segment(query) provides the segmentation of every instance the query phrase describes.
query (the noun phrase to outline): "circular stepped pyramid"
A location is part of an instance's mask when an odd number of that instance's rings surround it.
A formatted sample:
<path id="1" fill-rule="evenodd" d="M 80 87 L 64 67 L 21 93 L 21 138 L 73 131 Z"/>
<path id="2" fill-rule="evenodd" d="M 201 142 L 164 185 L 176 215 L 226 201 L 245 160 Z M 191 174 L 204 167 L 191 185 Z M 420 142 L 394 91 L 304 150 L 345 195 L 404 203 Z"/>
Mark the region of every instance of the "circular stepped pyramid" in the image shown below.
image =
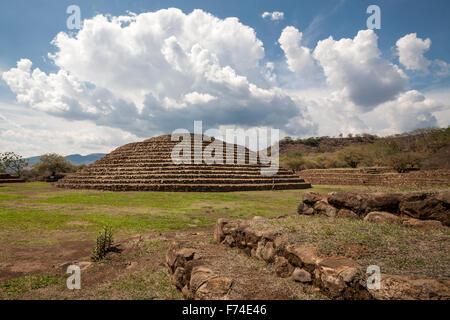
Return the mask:
<path id="1" fill-rule="evenodd" d="M 171 154 L 173 148 L 181 142 L 171 141 L 171 135 L 165 135 L 146 140 L 142 142 L 132 143 L 122 146 L 78 172 L 67 176 L 56 183 L 56 187 L 79 189 L 92 189 L 116 191 L 176 191 L 211 192 L 262 190 L 298 189 L 311 188 L 310 184 L 281 168 L 273 175 L 261 175 L 261 168 L 268 170 L 269 165 L 262 165 L 258 156 L 256 164 L 249 164 L 249 157 L 256 157 L 256 153 L 235 145 L 228 144 L 223 142 L 223 164 L 207 164 L 203 161 L 199 164 L 194 164 L 194 135 L 191 133 L 191 164 L 176 164 L 172 161 Z M 226 164 L 226 148 L 232 148 L 234 152 L 234 164 Z M 245 153 L 245 164 L 237 164 L 237 156 L 244 156 L 242 149 Z M 212 143 L 210 142 L 202 142 L 202 150 Z"/>

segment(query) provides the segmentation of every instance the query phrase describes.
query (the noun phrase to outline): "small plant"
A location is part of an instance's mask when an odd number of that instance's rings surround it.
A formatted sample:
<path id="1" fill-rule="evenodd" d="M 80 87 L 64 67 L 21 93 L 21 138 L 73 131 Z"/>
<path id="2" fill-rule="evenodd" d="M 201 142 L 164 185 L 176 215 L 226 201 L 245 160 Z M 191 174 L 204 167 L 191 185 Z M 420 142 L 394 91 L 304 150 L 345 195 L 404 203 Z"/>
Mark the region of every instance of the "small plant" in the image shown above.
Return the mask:
<path id="1" fill-rule="evenodd" d="M 111 249 L 112 245 L 112 228 L 110 227 L 104 227 L 103 231 L 101 232 L 97 235 L 96 244 L 92 252 L 91 258 L 93 262 L 102 260 Z"/>

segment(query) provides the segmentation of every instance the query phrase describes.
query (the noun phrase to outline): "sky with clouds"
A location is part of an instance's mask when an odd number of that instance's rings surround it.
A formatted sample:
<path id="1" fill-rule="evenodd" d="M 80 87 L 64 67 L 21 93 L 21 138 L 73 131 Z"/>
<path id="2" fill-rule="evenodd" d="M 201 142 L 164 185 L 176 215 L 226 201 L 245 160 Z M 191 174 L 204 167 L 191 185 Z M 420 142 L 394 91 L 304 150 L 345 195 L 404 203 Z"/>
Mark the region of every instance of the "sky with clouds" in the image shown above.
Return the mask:
<path id="1" fill-rule="evenodd" d="M 0 3 L 0 152 L 13 151 L 27 157 L 54 151 L 61 154 L 107 152 L 127 142 L 138 141 L 181 128 L 192 129 L 195 120 L 203 120 L 203 129 L 236 126 L 242 128 L 279 128 L 284 136 L 305 137 L 354 133 L 393 134 L 424 127 L 447 127 L 450 122 L 450 3 L 446 1 L 411 1 L 401 0 L 379 1 L 247 1 L 53 1 L 48 0 L 18 1 Z M 367 30 L 367 6 L 377 4 L 381 10 L 381 29 Z M 70 15 L 65 12 L 69 5 L 80 6 L 82 29 L 69 30 L 66 23 Z"/>

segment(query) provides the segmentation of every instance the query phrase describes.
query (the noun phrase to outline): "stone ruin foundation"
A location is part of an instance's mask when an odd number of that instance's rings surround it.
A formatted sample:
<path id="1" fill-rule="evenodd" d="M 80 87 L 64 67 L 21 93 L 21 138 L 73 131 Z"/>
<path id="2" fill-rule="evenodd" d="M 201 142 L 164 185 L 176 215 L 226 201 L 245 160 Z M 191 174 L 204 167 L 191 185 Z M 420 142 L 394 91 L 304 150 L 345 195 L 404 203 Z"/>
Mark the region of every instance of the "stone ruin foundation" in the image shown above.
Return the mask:
<path id="1" fill-rule="evenodd" d="M 281 168 L 272 175 L 261 175 L 261 169 L 271 170 L 269 165 L 263 164 L 259 156 L 255 153 L 245 148 L 223 143 L 223 164 L 206 164 L 203 160 L 199 165 L 194 162 L 194 139 L 191 139 L 191 164 L 176 164 L 172 161 L 171 154 L 174 147 L 181 142 L 171 140 L 171 135 L 164 135 L 140 142 L 128 144 L 118 148 L 109 154 L 80 171 L 70 175 L 58 181 L 55 185 L 61 188 L 111 190 L 109 191 L 190 191 L 209 192 L 232 191 L 267 190 L 298 189 L 311 188 L 310 184 L 295 176 L 291 172 Z M 234 149 L 234 164 L 226 164 L 226 148 Z M 202 141 L 202 153 L 210 143 Z M 245 164 L 238 163 L 237 157 L 245 158 Z M 249 161 L 250 157 L 257 159 L 256 164 Z"/>

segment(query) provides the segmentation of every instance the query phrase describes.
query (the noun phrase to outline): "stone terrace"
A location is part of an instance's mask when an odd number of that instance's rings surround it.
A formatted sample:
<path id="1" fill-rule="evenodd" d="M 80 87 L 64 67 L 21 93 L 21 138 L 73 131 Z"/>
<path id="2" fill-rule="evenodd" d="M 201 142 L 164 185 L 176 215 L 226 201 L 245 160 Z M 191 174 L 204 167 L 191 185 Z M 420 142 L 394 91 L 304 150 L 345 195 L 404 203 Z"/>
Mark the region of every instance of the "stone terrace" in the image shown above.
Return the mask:
<path id="1" fill-rule="evenodd" d="M 269 166 L 262 164 L 257 154 L 244 148 L 240 148 L 236 145 L 223 144 L 223 164 L 213 164 L 209 165 L 204 162 L 198 164 L 194 164 L 194 140 L 192 134 L 191 139 L 191 164 L 176 164 L 172 161 L 171 154 L 174 147 L 181 142 L 171 141 L 171 135 L 165 135 L 135 143 L 131 143 L 118 148 L 103 158 L 82 170 L 57 182 L 56 186 L 63 188 L 108 190 L 113 191 L 193 191 L 208 192 L 264 190 L 299 189 L 309 188 L 312 186 L 285 169 L 280 168 L 274 175 L 261 175 L 261 169 L 271 170 Z M 234 150 L 234 164 L 226 164 L 226 151 L 228 147 Z M 240 155 L 245 159 L 245 163 L 239 165 L 236 160 Z M 203 142 L 202 147 L 203 152 L 211 142 Z M 249 157 L 257 159 L 256 164 L 250 164 Z"/>

